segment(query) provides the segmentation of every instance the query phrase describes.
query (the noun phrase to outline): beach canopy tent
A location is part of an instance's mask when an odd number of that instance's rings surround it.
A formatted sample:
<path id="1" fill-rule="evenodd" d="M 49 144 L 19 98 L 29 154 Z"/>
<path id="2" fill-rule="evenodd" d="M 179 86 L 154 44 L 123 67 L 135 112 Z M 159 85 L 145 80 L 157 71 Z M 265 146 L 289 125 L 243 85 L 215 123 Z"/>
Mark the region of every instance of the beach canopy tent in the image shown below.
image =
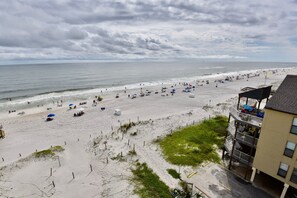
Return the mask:
<path id="1" fill-rule="evenodd" d="M 114 115 L 118 115 L 117 116 L 121 115 L 121 110 L 119 109 L 115 109 Z"/>
<path id="2" fill-rule="evenodd" d="M 54 114 L 48 114 L 47 118 L 48 117 L 54 117 L 56 115 Z"/>
<path id="3" fill-rule="evenodd" d="M 239 109 L 240 99 L 244 97 L 246 98 L 246 106 L 248 103 L 248 98 L 257 100 L 258 104 L 257 111 L 259 110 L 260 106 L 261 103 L 263 99 L 267 99 L 267 102 L 269 97 L 270 97 L 271 89 L 272 86 L 268 86 L 266 87 L 255 89 L 250 90 L 245 92 L 239 93 L 237 108 L 238 109 Z"/>
<path id="4" fill-rule="evenodd" d="M 69 104 L 69 107 L 74 106 L 74 104 Z"/>

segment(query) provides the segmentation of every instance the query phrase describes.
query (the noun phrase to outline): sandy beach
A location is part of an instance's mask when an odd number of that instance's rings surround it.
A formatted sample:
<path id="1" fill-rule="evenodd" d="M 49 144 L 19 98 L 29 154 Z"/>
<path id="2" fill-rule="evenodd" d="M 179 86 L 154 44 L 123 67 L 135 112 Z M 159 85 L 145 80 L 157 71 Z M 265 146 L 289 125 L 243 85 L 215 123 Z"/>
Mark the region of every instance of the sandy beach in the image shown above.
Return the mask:
<path id="1" fill-rule="evenodd" d="M 189 179 L 192 183 L 211 197 L 225 197 L 208 186 L 217 185 L 223 189 L 230 187 L 221 184 L 207 169 L 220 166 L 211 163 L 201 167 L 179 167 L 168 163 L 163 157 L 159 147 L 153 141 L 164 136 L 177 128 L 192 124 L 216 115 L 228 115 L 228 109 L 236 104 L 238 94 L 243 87 L 255 87 L 272 85 L 274 91 L 287 74 L 297 74 L 297 68 L 292 69 L 276 69 L 266 72 L 267 76 L 262 70 L 257 77 L 242 75 L 238 81 L 234 76 L 231 81 L 217 82 L 226 78 L 209 79 L 210 84 L 206 84 L 206 78 L 203 82 L 192 81 L 186 82 L 196 86 L 190 93 L 183 92 L 185 87 L 182 82 L 175 82 L 170 85 L 160 85 L 152 87 L 141 86 L 137 89 L 98 93 L 103 97 L 103 101 L 97 102 L 97 106 L 93 105 L 94 96 L 86 100 L 87 104 L 79 105 L 80 101 L 63 101 L 63 106 L 58 108 L 56 104 L 46 104 L 42 107 L 20 110 L 14 113 L 1 112 L 0 117 L 0 123 L 6 133 L 6 137 L 0 140 L 0 197 L 110 197 L 139 197 L 133 193 L 134 187 L 130 180 L 132 167 L 134 161 L 146 162 L 160 178 L 164 182 L 171 188 L 178 188 L 178 181 L 167 173 L 166 169 L 173 168 L 180 171 L 182 178 L 187 180 L 187 175 L 194 172 L 200 172 Z M 58 157 L 46 159 L 37 159 L 32 156 L 34 152 L 50 148 L 58 145 L 62 146 L 66 150 L 59 152 Z M 121 125 L 132 121 L 138 124 L 124 134 L 118 130 Z M 70 102 L 83 109 L 85 114 L 79 117 L 74 117 L 75 109 L 69 109 Z M 54 120 L 49 122 L 44 121 L 49 113 L 55 114 Z M 139 97 L 140 92 L 151 91 L 149 96 Z M 134 156 L 127 155 L 134 147 L 138 155 Z M 121 110 L 121 116 L 113 115 L 116 108 Z M 177 91 L 173 96 L 170 92 L 172 87 Z M 122 155 L 125 160 L 118 160 L 117 155 Z M 166 92 L 161 93 L 161 88 L 166 86 Z M 137 94 L 137 98 L 131 99 L 132 94 Z M 25 111 L 25 115 L 18 115 L 20 111 Z M 134 137 L 131 132 L 138 132 Z M 105 110 L 100 109 L 105 106 Z M 119 98 L 114 97 L 118 94 Z"/>

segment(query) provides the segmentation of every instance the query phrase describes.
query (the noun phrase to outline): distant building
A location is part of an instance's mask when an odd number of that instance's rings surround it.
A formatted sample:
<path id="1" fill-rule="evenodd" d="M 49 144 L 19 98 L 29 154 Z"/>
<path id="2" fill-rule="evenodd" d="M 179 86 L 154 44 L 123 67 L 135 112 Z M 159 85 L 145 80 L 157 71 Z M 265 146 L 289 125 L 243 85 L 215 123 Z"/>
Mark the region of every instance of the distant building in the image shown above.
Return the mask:
<path id="1" fill-rule="evenodd" d="M 293 75 L 288 75 L 284 80 L 276 92 L 268 102 L 271 86 L 240 93 L 239 96 L 237 108 L 230 108 L 228 133 L 225 140 L 223 156 L 227 153 L 230 159 L 229 164 L 229 169 L 232 169 L 232 164 L 238 163 L 241 168 L 241 173 L 244 173 L 244 178 L 253 182 L 257 171 L 262 172 L 284 183 L 284 187 L 280 196 L 281 198 L 285 197 L 288 187 L 291 186 L 297 190 L 297 151 L 295 153 L 297 141 L 297 76 Z M 265 107 L 265 116 L 260 108 L 260 104 L 263 99 L 267 99 L 267 103 Z M 248 105 L 249 99 L 258 102 L 253 105 Z M 245 105 L 241 106 L 242 98 L 246 101 Z"/>

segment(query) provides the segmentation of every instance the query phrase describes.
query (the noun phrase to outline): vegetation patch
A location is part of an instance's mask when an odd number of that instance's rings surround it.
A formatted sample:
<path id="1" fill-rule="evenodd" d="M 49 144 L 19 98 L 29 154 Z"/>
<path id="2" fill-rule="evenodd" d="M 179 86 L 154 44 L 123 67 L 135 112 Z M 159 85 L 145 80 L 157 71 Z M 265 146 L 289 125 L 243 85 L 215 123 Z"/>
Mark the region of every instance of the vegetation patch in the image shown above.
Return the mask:
<path id="1" fill-rule="evenodd" d="M 172 198 L 172 196 L 169 188 L 165 183 L 160 180 L 159 176 L 154 173 L 146 164 L 147 163 L 140 164 L 142 163 L 137 163 L 136 165 L 136 169 L 132 170 L 133 175 L 132 180 L 135 184 L 135 188 L 134 192 L 140 196 L 142 198 L 153 198 L 151 197 L 158 198 Z"/>
<path id="2" fill-rule="evenodd" d="M 130 133 L 130 136 L 136 136 L 137 135 L 137 131 Z"/>
<path id="3" fill-rule="evenodd" d="M 136 151 L 134 150 L 130 150 L 128 153 L 129 156 L 133 156 L 137 155 Z"/>
<path id="4" fill-rule="evenodd" d="M 136 125 L 137 124 L 133 122 L 129 122 L 129 123 L 124 124 L 120 126 L 119 130 L 124 133 L 125 133 L 132 127 Z"/>
<path id="5" fill-rule="evenodd" d="M 226 134 L 227 126 L 228 126 L 227 117 L 220 116 L 216 116 L 216 117 L 202 122 L 196 125 L 193 125 L 174 132 L 169 136 L 167 136 L 159 142 L 163 153 L 165 156 L 166 160 L 173 164 L 180 165 L 185 165 L 196 166 L 201 164 L 206 161 L 217 162 L 217 163 L 221 160 L 216 151 L 216 148 L 221 148 L 224 142 L 224 138 Z"/>
<path id="6" fill-rule="evenodd" d="M 118 153 L 115 157 L 111 157 L 112 160 L 116 160 L 122 162 L 126 161 L 127 160 L 123 157 L 122 153 Z"/>
<path id="7" fill-rule="evenodd" d="M 36 158 L 47 157 L 51 157 L 55 156 L 56 152 L 61 152 L 65 150 L 62 146 L 56 146 L 52 147 L 46 150 L 39 151 L 34 153 L 34 155 Z"/>
<path id="8" fill-rule="evenodd" d="M 180 179 L 181 178 L 180 173 L 179 173 L 174 169 L 167 169 L 167 171 L 172 177 L 176 179 Z"/>

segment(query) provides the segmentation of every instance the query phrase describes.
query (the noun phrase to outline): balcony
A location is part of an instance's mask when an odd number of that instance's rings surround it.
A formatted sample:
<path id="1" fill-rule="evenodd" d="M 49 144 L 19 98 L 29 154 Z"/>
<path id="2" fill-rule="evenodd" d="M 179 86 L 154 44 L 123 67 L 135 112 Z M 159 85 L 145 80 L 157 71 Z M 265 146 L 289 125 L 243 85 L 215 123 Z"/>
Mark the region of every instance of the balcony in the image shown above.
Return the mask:
<path id="1" fill-rule="evenodd" d="M 228 110 L 230 111 L 230 115 L 235 119 L 240 122 L 248 124 L 259 128 L 259 126 L 260 128 L 263 120 L 263 119 L 256 116 L 254 116 L 250 114 L 240 112 L 240 111 L 233 107 L 232 107 Z"/>
<path id="2" fill-rule="evenodd" d="M 254 137 L 241 132 L 237 132 L 236 137 L 237 140 L 249 146 L 256 147 L 258 140 L 259 139 L 255 138 Z"/>
<path id="3" fill-rule="evenodd" d="M 234 149 L 232 157 L 236 159 L 242 163 L 247 165 L 252 166 L 253 162 L 253 159 L 255 159 L 251 156 L 236 149 Z"/>

